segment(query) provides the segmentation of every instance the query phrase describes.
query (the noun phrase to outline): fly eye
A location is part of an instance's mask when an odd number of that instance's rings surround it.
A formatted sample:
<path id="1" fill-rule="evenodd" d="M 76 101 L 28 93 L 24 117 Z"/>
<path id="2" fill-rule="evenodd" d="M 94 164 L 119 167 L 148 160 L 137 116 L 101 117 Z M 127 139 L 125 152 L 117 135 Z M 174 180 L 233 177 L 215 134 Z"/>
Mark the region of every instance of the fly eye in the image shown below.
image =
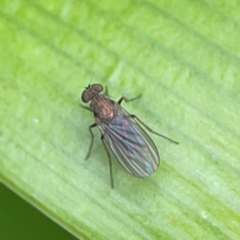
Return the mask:
<path id="1" fill-rule="evenodd" d="M 89 95 L 89 91 L 87 90 L 85 90 L 82 94 L 81 98 L 84 103 L 86 103 L 91 100 L 92 97 Z"/>
<path id="2" fill-rule="evenodd" d="M 100 93 L 103 89 L 102 85 L 98 84 L 92 84 L 90 88 L 94 89 L 96 92 Z"/>
<path id="3" fill-rule="evenodd" d="M 98 95 L 98 93 L 100 93 L 103 89 L 102 85 L 98 84 L 91 84 L 93 85 L 88 85 L 88 87 L 86 87 L 86 89 L 82 94 L 81 98 L 84 103 L 86 103 L 91 100 L 92 100 L 94 96 Z"/>

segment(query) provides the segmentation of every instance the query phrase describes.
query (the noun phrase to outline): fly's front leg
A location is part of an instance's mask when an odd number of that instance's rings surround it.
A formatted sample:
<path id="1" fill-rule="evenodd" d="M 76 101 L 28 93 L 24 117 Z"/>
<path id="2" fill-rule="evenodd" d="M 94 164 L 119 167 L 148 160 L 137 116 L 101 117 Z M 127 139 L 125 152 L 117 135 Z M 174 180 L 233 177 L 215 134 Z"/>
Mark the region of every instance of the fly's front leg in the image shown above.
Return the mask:
<path id="1" fill-rule="evenodd" d="M 135 119 L 141 124 L 149 131 L 165 139 L 166 139 L 175 144 L 179 144 L 180 143 L 168 137 L 158 133 L 154 131 L 142 121 L 135 115 L 128 115 L 132 118 Z"/>
<path id="2" fill-rule="evenodd" d="M 108 87 L 106 85 L 105 88 L 104 95 L 107 95 L 108 97 Z"/>
<path id="3" fill-rule="evenodd" d="M 89 107 L 85 106 L 81 104 L 80 105 L 81 107 L 92 112 L 92 109 Z"/>
<path id="4" fill-rule="evenodd" d="M 111 157 L 105 142 L 104 140 L 104 136 L 102 133 L 101 138 L 101 140 L 103 144 L 105 150 L 107 154 L 109 161 L 110 175 L 110 179 L 111 187 L 113 190 L 114 186 L 113 176 L 112 169 L 112 164 Z"/>
<path id="5" fill-rule="evenodd" d="M 123 100 L 127 102 L 133 101 L 141 97 L 142 95 L 143 94 L 139 94 L 139 95 L 131 99 L 129 99 L 125 97 L 124 96 L 119 99 L 118 103 L 120 106 Z"/>
<path id="6" fill-rule="evenodd" d="M 90 155 L 92 148 L 94 139 L 94 135 L 91 129 L 97 126 L 97 124 L 95 123 L 89 126 L 89 131 L 91 135 L 91 141 L 89 149 L 87 154 L 85 158 L 86 161 Z"/>

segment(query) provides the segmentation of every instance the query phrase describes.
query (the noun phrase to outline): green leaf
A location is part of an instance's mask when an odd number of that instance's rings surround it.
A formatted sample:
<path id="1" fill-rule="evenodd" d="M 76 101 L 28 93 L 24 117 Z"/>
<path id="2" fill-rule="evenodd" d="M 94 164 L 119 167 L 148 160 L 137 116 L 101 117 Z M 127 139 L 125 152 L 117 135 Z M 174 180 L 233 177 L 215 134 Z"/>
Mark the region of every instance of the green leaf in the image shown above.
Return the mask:
<path id="1" fill-rule="evenodd" d="M 84 239 L 240 239 L 240 203 L 240 126 L 239 122 L 240 64 L 240 5 L 235 1 L 153 1 L 86 1 L 68 0 L 10 1 L 2 0 L 0 14 L 0 84 L 0 180 L 55 221 L 78 237 Z M 95 122 L 90 113 L 79 107 L 81 92 L 91 82 L 107 86 L 111 97 L 116 101 L 123 95 L 130 98 L 143 92 L 143 97 L 137 101 L 122 105 L 131 113 L 135 114 L 151 128 L 180 142 L 178 146 L 150 134 L 160 152 L 161 165 L 158 171 L 147 179 L 137 179 L 127 174 L 113 157 L 113 165 L 115 189 L 110 188 L 108 159 L 101 143 L 99 130 L 94 129 L 95 139 L 93 150 L 88 161 L 84 160 L 90 144 L 88 126 Z"/>

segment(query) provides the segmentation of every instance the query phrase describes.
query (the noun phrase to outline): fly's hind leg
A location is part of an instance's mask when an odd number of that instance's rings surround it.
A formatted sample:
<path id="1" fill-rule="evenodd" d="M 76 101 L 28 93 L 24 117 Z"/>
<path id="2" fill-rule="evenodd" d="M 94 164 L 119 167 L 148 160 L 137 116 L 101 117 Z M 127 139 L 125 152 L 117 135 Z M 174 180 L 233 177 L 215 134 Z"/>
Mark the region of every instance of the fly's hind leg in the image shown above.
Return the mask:
<path id="1" fill-rule="evenodd" d="M 142 124 L 146 129 L 154 134 L 155 134 L 163 138 L 168 140 L 173 143 L 178 144 L 180 143 L 168 137 L 158 133 L 154 131 L 149 127 L 135 115 L 129 115 L 129 117 L 130 117 L 137 120 L 140 124 Z M 119 105 L 121 104 L 123 100 L 127 102 L 133 101 L 141 97 L 143 95 L 141 94 L 136 97 L 131 99 L 129 99 L 125 98 L 124 96 L 119 99 L 118 103 Z"/>
<path id="2" fill-rule="evenodd" d="M 159 133 L 154 131 L 142 121 L 135 115 L 129 115 L 130 117 L 135 119 L 146 128 L 146 129 L 154 134 L 159 136 L 165 139 L 166 139 L 171 142 L 175 144 L 179 144 L 180 143 L 170 138 Z"/>
<path id="3" fill-rule="evenodd" d="M 107 154 L 109 160 L 110 176 L 110 181 L 111 187 L 113 190 L 114 186 L 113 176 L 112 169 L 112 164 L 111 157 L 105 142 L 104 140 L 104 136 L 102 133 L 101 138 L 101 140 L 103 144 L 105 150 Z M 89 157 L 93 146 L 94 139 L 94 135 L 92 131 L 92 127 L 93 128 L 97 126 L 97 123 L 95 123 L 89 126 L 89 131 L 91 135 L 91 140 L 89 149 L 87 154 L 85 158 L 86 161 Z M 89 107 L 82 105 L 80 106 L 87 110 L 91 111 L 93 110 Z M 106 88 L 105 93 L 108 94 L 107 87 Z"/>

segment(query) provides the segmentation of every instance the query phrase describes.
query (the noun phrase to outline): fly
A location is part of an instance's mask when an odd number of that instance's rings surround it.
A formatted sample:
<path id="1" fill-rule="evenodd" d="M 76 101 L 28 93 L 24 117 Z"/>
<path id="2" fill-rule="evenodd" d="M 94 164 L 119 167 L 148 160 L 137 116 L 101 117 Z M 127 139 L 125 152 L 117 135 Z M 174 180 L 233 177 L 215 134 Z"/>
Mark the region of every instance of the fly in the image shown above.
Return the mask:
<path id="1" fill-rule="evenodd" d="M 83 92 L 81 98 L 84 103 L 90 102 L 90 107 L 82 105 L 82 107 L 92 112 L 95 120 L 95 123 L 89 126 L 89 131 L 91 135 L 91 140 L 89 149 L 85 159 L 87 160 L 90 155 L 93 146 L 94 136 L 91 128 L 98 126 L 101 133 L 101 140 L 109 160 L 111 188 L 114 188 L 111 157 L 109 151 L 110 148 L 117 160 L 128 173 L 136 177 L 143 178 L 147 177 L 157 170 L 160 163 L 160 159 L 158 151 L 153 141 L 143 129 L 140 124 L 144 126 L 149 131 L 178 145 L 179 143 L 165 136 L 154 131 L 150 128 L 135 115 L 129 113 L 120 106 L 123 101 L 130 102 L 142 96 L 140 95 L 131 99 L 121 97 L 118 102 L 116 102 L 109 98 L 107 86 L 105 89 L 104 94 L 99 94 L 104 90 L 101 84 L 89 84 Z"/>

